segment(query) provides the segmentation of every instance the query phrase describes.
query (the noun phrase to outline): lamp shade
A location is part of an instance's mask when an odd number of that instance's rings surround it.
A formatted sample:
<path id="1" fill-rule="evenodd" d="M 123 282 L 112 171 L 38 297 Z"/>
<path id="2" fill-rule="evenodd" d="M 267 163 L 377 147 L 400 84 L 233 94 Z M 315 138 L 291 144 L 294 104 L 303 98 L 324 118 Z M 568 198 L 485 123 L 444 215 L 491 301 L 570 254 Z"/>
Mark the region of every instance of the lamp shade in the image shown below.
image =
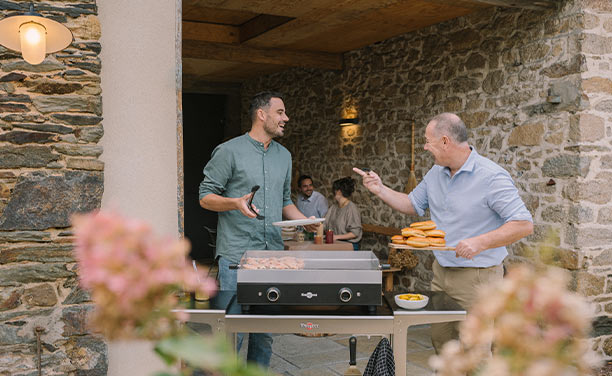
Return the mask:
<path id="1" fill-rule="evenodd" d="M 0 44 L 9 49 L 23 53 L 24 59 L 30 62 L 26 56 L 35 56 L 40 57 L 40 51 L 44 51 L 44 54 L 56 52 L 65 48 L 72 42 L 73 38 L 72 32 L 64 25 L 56 21 L 41 16 L 32 12 L 24 15 L 11 16 L 0 20 Z M 42 35 L 44 41 L 37 43 L 31 43 L 36 39 L 36 35 L 40 36 L 41 30 L 46 31 Z"/>
<path id="2" fill-rule="evenodd" d="M 20 26 L 19 30 L 20 42 L 20 47 L 24 60 L 31 64 L 39 64 L 44 60 L 46 52 L 46 29 L 41 25 L 35 22 L 26 22 Z"/>

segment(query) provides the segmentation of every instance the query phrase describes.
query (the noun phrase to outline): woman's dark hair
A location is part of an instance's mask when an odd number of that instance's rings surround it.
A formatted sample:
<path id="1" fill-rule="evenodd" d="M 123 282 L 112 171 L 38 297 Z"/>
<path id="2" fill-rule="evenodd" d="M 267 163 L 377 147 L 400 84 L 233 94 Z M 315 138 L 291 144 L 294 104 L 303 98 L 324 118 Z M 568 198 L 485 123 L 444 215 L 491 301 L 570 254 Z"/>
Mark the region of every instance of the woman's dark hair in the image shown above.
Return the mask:
<path id="1" fill-rule="evenodd" d="M 334 181 L 332 185 L 333 192 L 340 190 L 343 196 L 347 198 L 351 196 L 355 189 L 355 180 L 349 177 L 345 177 Z"/>

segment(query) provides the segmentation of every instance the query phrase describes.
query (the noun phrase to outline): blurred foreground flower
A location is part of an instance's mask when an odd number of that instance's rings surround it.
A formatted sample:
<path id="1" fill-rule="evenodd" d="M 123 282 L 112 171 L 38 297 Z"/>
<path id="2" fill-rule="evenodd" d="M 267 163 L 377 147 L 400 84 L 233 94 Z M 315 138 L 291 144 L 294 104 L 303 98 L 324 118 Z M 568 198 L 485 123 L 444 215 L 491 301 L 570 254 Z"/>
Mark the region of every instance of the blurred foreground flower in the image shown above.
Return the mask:
<path id="1" fill-rule="evenodd" d="M 130 340 L 151 339 L 160 340 L 154 350 L 169 365 L 182 363 L 177 375 L 191 375 L 194 370 L 203 369 L 213 375 L 223 374 L 248 376 L 265 375 L 264 371 L 239 360 L 224 337 L 206 338 L 190 334 L 179 323 L 186 320 L 186 316 L 172 310 L 179 307 L 178 294 L 182 291 L 194 292 L 209 296 L 215 295 L 216 282 L 205 275 L 205 270 L 196 271 L 187 261 L 189 242 L 184 240 L 157 237 L 145 222 L 125 218 L 115 213 L 99 211 L 72 217 L 75 236 L 75 252 L 79 267 L 80 285 L 90 292 L 95 305 L 92 321 L 94 328 L 102 332 L 108 340 Z M 164 372 L 157 374 L 169 376 L 175 373 Z"/>
<path id="2" fill-rule="evenodd" d="M 590 375 L 598 362 L 596 354 L 590 350 L 586 339 L 590 330 L 593 313 L 581 295 L 567 291 L 568 273 L 558 269 L 536 270 L 524 265 L 512 268 L 500 284 L 488 287 L 482 291 L 478 300 L 460 327 L 460 341 L 451 341 L 444 345 L 441 354 L 430 359 L 430 365 L 437 371 L 439 376 L 479 375 L 514 376 L 559 376 Z M 492 358 L 486 345 L 492 342 L 494 349 Z"/>
<path id="3" fill-rule="evenodd" d="M 177 293 L 182 289 L 186 291 L 198 291 L 210 295 L 214 294 L 216 287 L 214 280 L 209 279 L 202 270 L 200 275 L 186 262 L 190 244 L 184 239 L 157 238 L 148 224 L 141 221 L 124 218 L 117 214 L 99 211 L 73 217 L 73 225 L 76 238 L 75 251 L 79 267 L 80 282 L 83 287 L 91 292 L 92 298 L 97 305 L 91 323 L 109 339 L 141 338 L 156 339 L 173 332 L 177 327 L 177 321 L 184 318 L 172 312 L 178 302 Z"/>

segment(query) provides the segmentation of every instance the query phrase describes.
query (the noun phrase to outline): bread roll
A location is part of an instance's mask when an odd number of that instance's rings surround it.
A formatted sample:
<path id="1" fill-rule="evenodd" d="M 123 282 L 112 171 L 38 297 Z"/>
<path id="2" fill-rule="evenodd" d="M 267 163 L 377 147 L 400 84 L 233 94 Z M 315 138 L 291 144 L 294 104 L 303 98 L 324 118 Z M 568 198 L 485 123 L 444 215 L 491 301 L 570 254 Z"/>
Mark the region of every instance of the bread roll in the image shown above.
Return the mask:
<path id="1" fill-rule="evenodd" d="M 443 247 L 447 244 L 446 243 L 444 238 L 436 237 L 429 237 L 425 239 L 429 242 L 430 246 L 439 247 Z"/>
<path id="2" fill-rule="evenodd" d="M 429 221 L 417 222 L 415 222 L 411 224 L 410 225 L 411 228 L 423 230 L 432 230 L 436 228 L 436 223 L 430 220 Z"/>
<path id="3" fill-rule="evenodd" d="M 440 238 L 444 238 L 446 234 L 445 233 L 443 230 L 437 229 L 433 229 L 435 230 L 430 230 L 424 231 L 425 235 L 428 237 Z"/>
<path id="4" fill-rule="evenodd" d="M 402 229 L 402 235 L 406 237 L 416 236 L 417 237 L 426 237 L 425 233 L 421 230 L 408 227 Z"/>
<path id="5" fill-rule="evenodd" d="M 395 235 L 391 237 L 391 242 L 395 244 L 405 244 L 404 239 L 405 238 L 401 235 Z"/>
<path id="6" fill-rule="evenodd" d="M 412 247 L 418 248 L 422 248 L 427 247 L 431 244 L 429 242 L 426 238 L 420 237 L 410 237 L 405 240 L 405 244 Z"/>

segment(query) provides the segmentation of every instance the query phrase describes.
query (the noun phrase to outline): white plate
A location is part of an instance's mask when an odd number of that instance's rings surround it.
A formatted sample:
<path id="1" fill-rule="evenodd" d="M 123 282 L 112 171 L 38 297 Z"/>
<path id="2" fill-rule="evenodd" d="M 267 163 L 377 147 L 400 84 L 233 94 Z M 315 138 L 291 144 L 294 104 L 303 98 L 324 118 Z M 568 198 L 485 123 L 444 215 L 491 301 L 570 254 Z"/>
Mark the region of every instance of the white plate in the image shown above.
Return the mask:
<path id="1" fill-rule="evenodd" d="M 289 220 L 276 222 L 272 223 L 274 225 L 279 227 L 296 226 L 301 226 L 325 222 L 325 218 L 314 218 L 312 219 L 307 219 Z"/>

